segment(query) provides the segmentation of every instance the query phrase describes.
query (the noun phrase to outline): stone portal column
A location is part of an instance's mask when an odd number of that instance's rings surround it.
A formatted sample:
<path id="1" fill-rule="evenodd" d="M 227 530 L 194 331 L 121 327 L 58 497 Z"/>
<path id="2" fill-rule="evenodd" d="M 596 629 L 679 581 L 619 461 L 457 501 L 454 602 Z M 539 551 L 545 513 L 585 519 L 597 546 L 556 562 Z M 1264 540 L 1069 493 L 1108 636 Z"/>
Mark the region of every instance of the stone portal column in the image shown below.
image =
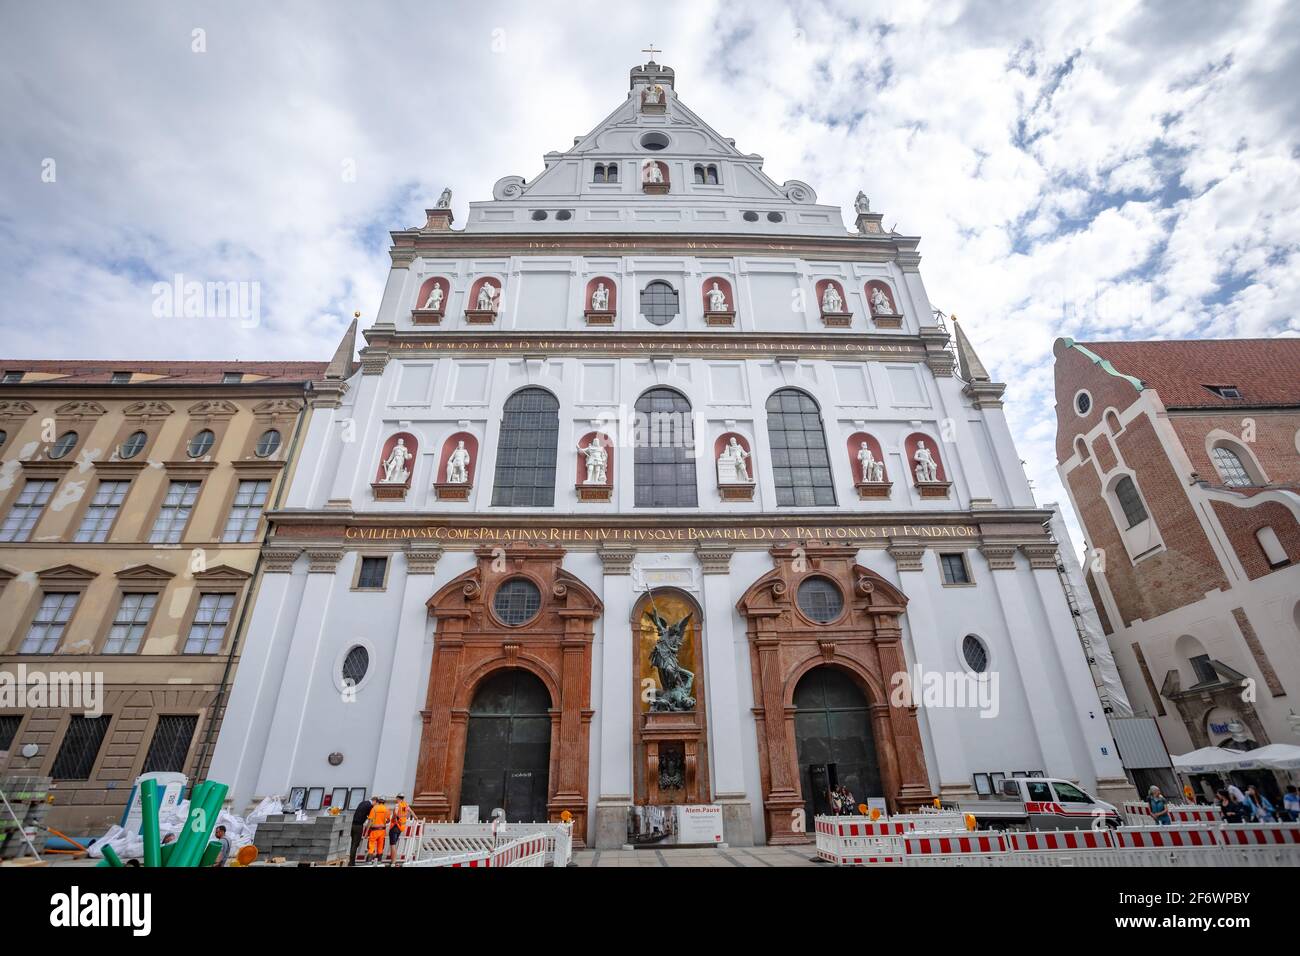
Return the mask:
<path id="1" fill-rule="evenodd" d="M 924 758 L 915 702 L 910 706 L 887 705 L 889 737 L 893 744 L 897 789 L 896 798 L 899 808 L 912 809 L 930 800 L 931 794 Z M 889 682 L 895 674 L 906 674 L 907 670 L 897 618 L 892 615 L 880 615 L 876 628 L 876 642 L 881 672 L 885 679 L 887 688 L 893 688 Z"/>
<path id="2" fill-rule="evenodd" d="M 422 727 L 420 749 L 417 764 L 415 793 L 411 805 L 418 815 L 440 821 L 452 821 L 454 808 L 451 802 L 450 791 L 458 788 L 459 782 L 449 780 L 452 772 L 451 753 L 453 737 L 458 734 L 462 740 L 465 732 L 465 714 L 453 728 L 452 708 L 464 650 L 464 628 L 469 611 L 459 611 L 438 617 L 435 633 L 435 643 L 425 707 L 421 713 Z M 459 762 L 453 766 L 459 770 Z"/>
<path id="3" fill-rule="evenodd" d="M 599 717 L 599 795 L 596 807 L 593 837 L 596 848 L 619 848 L 627 842 L 627 812 L 632 803 L 633 787 L 632 763 L 634 702 L 632 698 L 634 674 L 632 629 L 630 622 L 635 598 L 630 571 L 636 552 L 629 548 L 605 547 L 599 552 L 603 567 L 602 598 L 605 610 L 601 620 L 602 642 Z"/>
<path id="4" fill-rule="evenodd" d="M 754 843 L 752 812 L 745 791 L 744 769 L 734 629 L 736 616 L 728 585 L 732 549 L 713 546 L 699 546 L 696 553 L 703 571 L 705 676 L 708 704 L 708 725 L 710 763 L 713 774 L 713 799 L 723 805 L 724 839 L 729 845 L 750 846 Z"/>

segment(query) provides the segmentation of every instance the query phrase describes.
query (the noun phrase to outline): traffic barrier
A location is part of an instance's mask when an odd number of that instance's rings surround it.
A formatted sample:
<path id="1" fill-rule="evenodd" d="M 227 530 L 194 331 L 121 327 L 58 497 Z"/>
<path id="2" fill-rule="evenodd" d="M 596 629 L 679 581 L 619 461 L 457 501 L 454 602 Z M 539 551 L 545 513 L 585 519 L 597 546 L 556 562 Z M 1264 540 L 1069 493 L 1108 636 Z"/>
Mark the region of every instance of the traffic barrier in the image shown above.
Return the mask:
<path id="1" fill-rule="evenodd" d="M 1002 834 L 986 833 L 944 833 L 928 832 L 921 834 L 908 834 L 903 840 L 905 853 L 903 863 L 906 867 L 931 866 L 984 867 L 1005 865 L 1006 845 Z"/>
<path id="2" fill-rule="evenodd" d="M 911 830 L 912 824 L 894 820 L 871 821 L 864 817 L 820 816 L 815 818 L 816 841 L 819 858 L 838 865 L 901 865 L 903 856 L 902 837 Z"/>
<path id="3" fill-rule="evenodd" d="M 420 868 L 436 868 L 440 867 L 461 868 L 545 867 L 549 856 L 547 834 L 533 833 L 510 841 L 493 848 L 466 853 L 433 855 L 410 862 L 408 866 Z"/>
<path id="4" fill-rule="evenodd" d="M 1217 807 L 1198 804 L 1168 804 L 1166 808 L 1170 815 L 1172 822 L 1176 824 L 1193 823 L 1205 824 L 1222 822 L 1222 816 Z M 1144 801 L 1126 801 L 1121 808 L 1127 826 L 1141 826 L 1152 825 L 1154 821 L 1148 804 Z"/>
<path id="5" fill-rule="evenodd" d="M 1244 866 L 1300 866 L 1300 823 L 1268 823 L 1264 824 L 1227 824 L 1220 827 L 1220 838 L 1225 865 Z"/>
<path id="6" fill-rule="evenodd" d="M 454 856 L 474 857 L 490 851 L 504 842 L 527 836 L 537 836 L 544 841 L 544 859 L 541 865 L 568 866 L 572 858 L 572 823 L 506 823 L 494 825 L 490 823 L 473 824 L 440 823 L 428 821 L 413 821 L 399 846 L 398 856 L 403 865 L 430 865 L 425 861 Z"/>

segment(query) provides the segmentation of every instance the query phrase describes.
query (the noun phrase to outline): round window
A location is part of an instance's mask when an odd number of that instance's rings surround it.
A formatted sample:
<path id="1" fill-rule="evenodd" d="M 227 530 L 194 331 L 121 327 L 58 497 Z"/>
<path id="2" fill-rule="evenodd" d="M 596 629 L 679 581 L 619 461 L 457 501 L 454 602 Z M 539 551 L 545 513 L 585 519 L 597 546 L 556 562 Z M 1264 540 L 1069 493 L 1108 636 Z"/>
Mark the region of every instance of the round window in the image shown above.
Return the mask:
<path id="1" fill-rule="evenodd" d="M 535 617 L 540 608 L 541 596 L 539 589 L 532 581 L 524 578 L 513 578 L 499 585 L 493 600 L 493 609 L 499 619 L 508 625 L 514 626 L 523 624 Z"/>
<path id="2" fill-rule="evenodd" d="M 768 221 L 775 223 L 779 223 L 785 220 L 782 213 L 776 212 L 768 212 L 767 217 Z"/>
<path id="3" fill-rule="evenodd" d="M 814 577 L 806 579 L 799 585 L 797 593 L 798 604 L 803 613 L 813 620 L 822 623 L 827 623 L 839 617 L 843 608 L 843 597 L 837 586 L 825 578 Z"/>
<path id="4" fill-rule="evenodd" d="M 1091 408 L 1091 397 L 1086 391 L 1082 391 L 1077 394 L 1075 401 L 1075 406 L 1079 415 L 1087 415 Z"/>
<path id="5" fill-rule="evenodd" d="M 49 457 L 52 459 L 61 459 L 71 452 L 76 445 L 79 437 L 75 431 L 68 431 L 59 436 L 49 451 Z"/>
<path id="6" fill-rule="evenodd" d="M 136 431 L 129 436 L 122 444 L 119 450 L 119 454 L 122 459 L 130 459 L 136 457 L 143 449 L 147 441 L 147 434 L 143 431 Z"/>
<path id="7" fill-rule="evenodd" d="M 544 210 L 536 210 L 532 212 L 531 217 L 534 221 L 542 221 L 547 219 L 548 213 Z"/>
<path id="8" fill-rule="evenodd" d="M 210 451 L 214 443 L 214 433 L 210 430 L 204 429 L 193 436 L 190 440 L 187 447 L 187 455 L 192 458 L 197 458 L 205 454 Z"/>
<path id="9" fill-rule="evenodd" d="M 264 432 L 259 438 L 254 450 L 257 457 L 265 458 L 274 454 L 280 446 L 281 442 L 281 435 L 279 430 L 271 429 Z"/>
<path id="10" fill-rule="evenodd" d="M 746 211 L 743 215 L 743 219 L 748 222 L 755 222 L 759 220 L 759 213 L 752 211 Z"/>
<path id="11" fill-rule="evenodd" d="M 561 210 L 556 212 L 556 219 L 560 221 L 569 221 L 572 217 L 572 211 L 568 210 Z"/>
<path id="12" fill-rule="evenodd" d="M 655 131 L 645 133 L 640 140 L 641 146 L 647 150 L 656 151 L 665 149 L 669 144 L 669 139 L 667 135 L 661 132 Z"/>
<path id="13" fill-rule="evenodd" d="M 368 671 L 369 663 L 369 651 L 361 645 L 355 645 L 348 651 L 342 666 L 342 677 L 345 685 L 356 687 L 362 680 Z"/>
<path id="14" fill-rule="evenodd" d="M 981 674 L 986 671 L 988 664 L 988 652 L 986 647 L 980 639 L 973 635 L 967 635 L 962 641 L 962 653 L 966 664 L 973 673 Z"/>

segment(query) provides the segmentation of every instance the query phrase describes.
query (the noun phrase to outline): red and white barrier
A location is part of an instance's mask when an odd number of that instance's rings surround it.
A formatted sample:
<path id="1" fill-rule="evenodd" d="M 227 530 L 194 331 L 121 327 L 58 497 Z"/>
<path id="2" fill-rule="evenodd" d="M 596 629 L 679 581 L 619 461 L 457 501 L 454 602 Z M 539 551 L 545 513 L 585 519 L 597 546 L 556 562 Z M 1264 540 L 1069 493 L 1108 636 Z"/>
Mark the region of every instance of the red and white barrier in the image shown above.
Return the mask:
<path id="1" fill-rule="evenodd" d="M 818 816 L 815 821 L 817 850 L 819 858 L 837 865 L 901 865 L 903 856 L 902 837 L 911 830 L 912 824 L 900 821 L 871 821 L 864 817 Z"/>
<path id="2" fill-rule="evenodd" d="M 1217 807 L 1198 804 L 1168 804 L 1166 808 L 1174 824 L 1190 823 L 1209 824 L 1222 822 L 1222 816 Z M 1144 801 L 1127 801 L 1121 806 L 1126 825 L 1135 826 L 1153 825 L 1154 821 L 1148 804 Z"/>
<path id="3" fill-rule="evenodd" d="M 412 862 L 407 866 L 429 868 L 440 867 L 463 868 L 544 867 L 548 859 L 547 835 L 540 833 L 521 837 L 493 848 L 467 853 L 432 856 Z"/>
<path id="4" fill-rule="evenodd" d="M 1004 865 L 1006 846 L 1003 835 L 994 833 L 935 833 L 904 836 L 904 866 L 963 866 L 980 867 Z"/>

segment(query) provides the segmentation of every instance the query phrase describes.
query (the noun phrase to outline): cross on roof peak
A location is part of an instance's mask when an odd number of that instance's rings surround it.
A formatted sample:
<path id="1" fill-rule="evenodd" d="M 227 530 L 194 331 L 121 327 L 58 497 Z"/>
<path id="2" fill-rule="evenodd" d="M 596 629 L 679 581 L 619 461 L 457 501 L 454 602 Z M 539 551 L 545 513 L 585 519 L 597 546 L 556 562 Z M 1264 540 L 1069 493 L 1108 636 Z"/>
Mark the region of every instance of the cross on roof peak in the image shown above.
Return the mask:
<path id="1" fill-rule="evenodd" d="M 643 48 L 641 52 L 649 53 L 650 57 L 649 62 L 654 62 L 654 54 L 658 53 L 663 51 L 654 47 L 652 41 L 647 48 Z"/>

